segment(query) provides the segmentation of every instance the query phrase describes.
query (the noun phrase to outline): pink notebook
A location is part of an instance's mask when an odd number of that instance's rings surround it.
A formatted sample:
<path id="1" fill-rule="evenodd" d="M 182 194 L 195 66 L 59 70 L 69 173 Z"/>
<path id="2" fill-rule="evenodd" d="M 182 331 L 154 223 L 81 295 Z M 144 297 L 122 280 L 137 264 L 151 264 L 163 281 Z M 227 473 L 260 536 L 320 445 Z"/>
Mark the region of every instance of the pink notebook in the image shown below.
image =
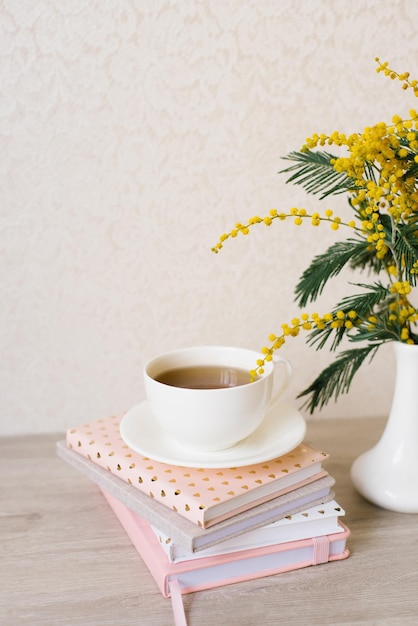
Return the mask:
<path id="1" fill-rule="evenodd" d="M 199 526 L 205 528 L 293 490 L 298 487 L 313 482 L 326 475 L 321 463 L 329 458 L 328 454 L 301 444 L 289 453 L 269 461 L 238 468 L 210 469 L 180 467 L 155 461 L 129 448 L 121 437 L 119 427 L 122 416 L 113 416 L 67 430 L 66 442 L 71 449 L 122 479 L 137 489 L 157 500 Z"/>
<path id="2" fill-rule="evenodd" d="M 292 542 L 235 552 L 171 564 L 149 524 L 119 501 L 103 491 L 104 496 L 155 580 L 163 596 L 172 598 L 174 615 L 177 626 L 186 624 L 181 598 L 182 594 L 194 592 L 276 574 L 342 559 L 349 557 L 346 541 L 350 533 L 349 529 L 340 522 L 344 532 Z"/>
<path id="3" fill-rule="evenodd" d="M 287 515 L 292 515 L 309 507 L 323 505 L 335 496 L 331 488 L 336 480 L 325 472 L 325 476 L 273 499 L 204 529 L 127 482 L 68 447 L 64 440 L 56 443 L 57 454 L 77 471 L 85 476 L 103 490 L 124 503 L 130 509 L 163 532 L 169 535 L 173 541 L 192 551 L 199 551 L 251 530 L 283 518 Z"/>

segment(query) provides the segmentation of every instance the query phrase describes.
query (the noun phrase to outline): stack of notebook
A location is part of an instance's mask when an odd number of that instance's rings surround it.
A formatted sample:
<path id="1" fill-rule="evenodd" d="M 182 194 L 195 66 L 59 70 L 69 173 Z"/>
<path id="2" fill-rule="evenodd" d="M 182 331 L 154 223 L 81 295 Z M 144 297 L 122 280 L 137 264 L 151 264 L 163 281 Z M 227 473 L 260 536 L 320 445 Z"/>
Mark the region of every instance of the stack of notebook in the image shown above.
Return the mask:
<path id="1" fill-rule="evenodd" d="M 183 594 L 346 558 L 349 553 L 346 547 L 349 530 L 341 521 L 344 511 L 334 498 L 333 486 L 335 482 L 323 466 L 329 455 L 302 443 L 287 453 L 267 461 L 241 467 L 194 468 L 160 462 L 131 449 L 120 436 L 121 416 L 114 416 L 68 430 L 66 440 L 57 443 L 57 454 L 98 486 L 150 571 L 163 595 L 172 599 L 176 624 L 186 624 L 181 601 Z"/>

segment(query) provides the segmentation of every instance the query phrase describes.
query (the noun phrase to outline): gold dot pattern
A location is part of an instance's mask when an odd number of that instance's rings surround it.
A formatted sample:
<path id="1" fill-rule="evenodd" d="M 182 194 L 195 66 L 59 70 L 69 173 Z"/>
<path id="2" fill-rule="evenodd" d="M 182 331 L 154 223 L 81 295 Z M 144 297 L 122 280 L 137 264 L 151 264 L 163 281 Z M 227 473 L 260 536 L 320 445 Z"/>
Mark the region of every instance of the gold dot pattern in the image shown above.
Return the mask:
<path id="1" fill-rule="evenodd" d="M 310 465 L 319 463 L 327 459 L 329 455 L 301 444 L 290 453 L 271 461 L 238 468 L 207 469 L 201 468 L 186 468 L 157 462 L 130 449 L 121 438 L 119 428 L 122 415 L 115 415 L 108 418 L 79 426 L 67 431 L 67 445 L 76 451 L 143 492 L 155 498 L 200 526 L 205 525 L 205 512 L 212 507 L 245 493 L 249 493 L 266 484 L 276 481 L 279 491 L 281 477 L 294 473 Z"/>

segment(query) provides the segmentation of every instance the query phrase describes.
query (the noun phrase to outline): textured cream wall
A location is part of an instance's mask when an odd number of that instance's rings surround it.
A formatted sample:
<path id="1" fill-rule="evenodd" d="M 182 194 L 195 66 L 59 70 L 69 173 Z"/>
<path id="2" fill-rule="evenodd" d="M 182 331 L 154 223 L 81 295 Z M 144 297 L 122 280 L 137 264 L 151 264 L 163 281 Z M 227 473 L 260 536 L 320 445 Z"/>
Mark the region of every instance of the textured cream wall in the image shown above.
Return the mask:
<path id="1" fill-rule="evenodd" d="M 418 3 L 414 0 L 183 0 L 0 0 L 0 163 L 1 291 L 0 432 L 7 434 L 58 430 L 129 408 L 143 399 L 141 372 L 144 361 L 163 350 L 199 343 L 224 343 L 260 348 L 269 334 L 294 317 L 293 286 L 312 256 L 339 237 L 339 233 L 281 223 L 230 243 L 218 257 L 209 252 L 221 232 L 254 214 L 295 205 L 318 208 L 315 202 L 277 176 L 283 154 L 299 147 L 312 132 L 353 131 L 416 106 L 413 96 L 375 72 L 375 55 L 418 76 L 417 51 Z M 327 408 L 322 415 L 370 415 L 388 412 L 392 390 L 393 362 L 390 347 L 360 377 L 349 396 Z M 317 354 L 298 337 L 282 350 L 295 367 L 295 380 L 287 395 L 291 402 L 331 358 L 328 352 Z M 346 292 L 346 283 L 340 279 L 328 289 L 316 310 L 329 310 Z"/>

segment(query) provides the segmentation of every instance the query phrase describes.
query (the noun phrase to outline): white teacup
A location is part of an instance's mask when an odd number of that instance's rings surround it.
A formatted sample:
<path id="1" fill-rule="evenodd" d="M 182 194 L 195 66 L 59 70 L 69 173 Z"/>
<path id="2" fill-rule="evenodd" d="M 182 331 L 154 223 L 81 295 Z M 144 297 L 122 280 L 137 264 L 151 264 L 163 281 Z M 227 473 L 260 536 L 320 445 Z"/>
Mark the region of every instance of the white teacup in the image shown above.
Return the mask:
<path id="1" fill-rule="evenodd" d="M 261 355 L 256 351 L 235 347 L 204 346 L 180 349 L 159 356 L 150 361 L 144 369 L 145 392 L 153 414 L 161 428 L 185 447 L 198 451 L 215 451 L 230 448 L 253 433 L 260 425 L 267 413 L 277 401 L 292 376 L 291 364 L 285 359 L 275 355 L 274 361 L 265 364 L 263 375 L 251 383 L 249 371 L 255 369 L 257 360 Z M 282 375 L 273 395 L 273 376 L 277 362 L 284 366 Z"/>

